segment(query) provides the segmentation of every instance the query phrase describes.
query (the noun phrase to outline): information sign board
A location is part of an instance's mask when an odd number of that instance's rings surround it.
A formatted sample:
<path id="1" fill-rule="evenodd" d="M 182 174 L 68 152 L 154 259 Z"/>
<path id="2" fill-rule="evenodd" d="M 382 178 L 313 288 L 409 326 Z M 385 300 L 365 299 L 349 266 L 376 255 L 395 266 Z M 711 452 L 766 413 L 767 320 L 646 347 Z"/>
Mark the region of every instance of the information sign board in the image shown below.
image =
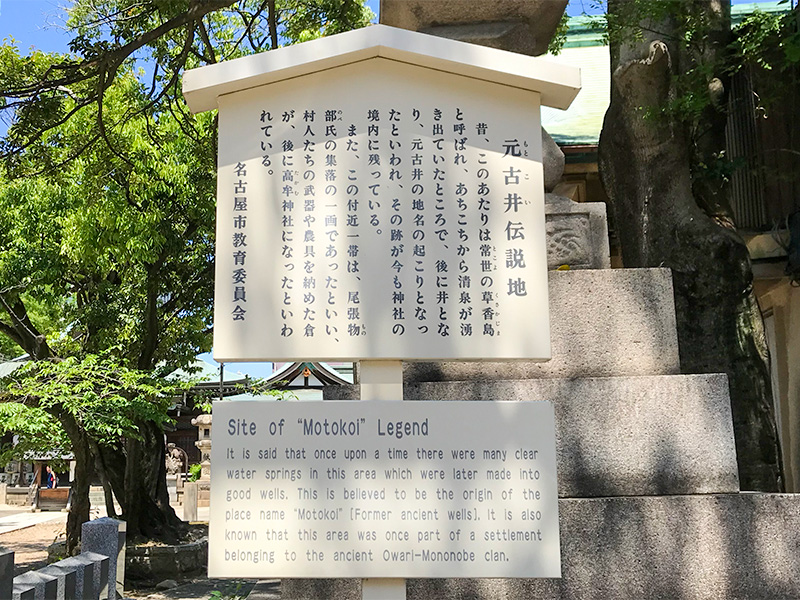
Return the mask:
<path id="1" fill-rule="evenodd" d="M 559 531 L 553 408 L 549 402 L 218 402 L 214 402 L 209 577 L 560 577 Z"/>
<path id="2" fill-rule="evenodd" d="M 550 353 L 539 99 L 537 92 L 389 60 L 376 58 L 232 93 L 219 97 L 220 123 L 214 355 L 218 361 L 261 360 L 457 359 L 472 360 L 549 359 Z"/>

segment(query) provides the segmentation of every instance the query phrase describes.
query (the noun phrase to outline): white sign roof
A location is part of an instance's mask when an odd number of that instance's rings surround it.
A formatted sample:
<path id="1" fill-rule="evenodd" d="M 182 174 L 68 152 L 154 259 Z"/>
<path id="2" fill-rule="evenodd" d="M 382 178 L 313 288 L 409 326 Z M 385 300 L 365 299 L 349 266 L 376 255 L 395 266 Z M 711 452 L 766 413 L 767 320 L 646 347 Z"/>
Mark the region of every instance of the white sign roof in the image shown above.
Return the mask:
<path id="1" fill-rule="evenodd" d="M 524 55 L 381 25 L 376 25 L 357 30 L 187 71 L 184 75 L 183 93 L 191 110 L 196 113 L 216 109 L 219 97 L 226 94 L 378 57 L 537 92 L 541 94 L 541 104 L 566 110 L 580 89 L 580 70 Z"/>

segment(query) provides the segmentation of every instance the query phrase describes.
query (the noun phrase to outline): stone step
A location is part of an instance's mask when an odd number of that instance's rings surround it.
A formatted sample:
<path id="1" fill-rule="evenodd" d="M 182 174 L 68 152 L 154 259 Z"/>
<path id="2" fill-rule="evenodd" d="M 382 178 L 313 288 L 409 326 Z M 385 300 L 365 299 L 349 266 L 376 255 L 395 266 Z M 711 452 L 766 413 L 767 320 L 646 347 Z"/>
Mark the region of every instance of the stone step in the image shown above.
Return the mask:
<path id="1" fill-rule="evenodd" d="M 800 495 L 731 494 L 721 495 L 563 499 L 559 501 L 562 579 L 414 579 L 407 582 L 407 600 L 496 600 L 520 600 L 534 598 L 541 600 L 709 600 L 796 600 L 800 595 Z M 360 580 L 349 579 L 313 580 L 282 580 L 282 599 L 356 600 L 361 598 Z"/>
<path id="2" fill-rule="evenodd" d="M 667 269 L 602 269 L 594 270 L 550 271 L 549 276 L 550 312 L 552 359 L 544 363 L 524 361 L 510 362 L 441 362 L 409 363 L 405 365 L 405 382 L 424 381 L 596 377 L 677 374 L 680 370 L 671 272 Z"/>
<path id="3" fill-rule="evenodd" d="M 777 600 L 800 599 L 800 495 L 736 494 L 715 496 L 671 496 L 560 500 L 559 504 L 561 533 L 562 578 L 531 580 L 411 580 L 408 585 L 408 599 L 529 599 L 587 600 L 674 599 Z"/>
<path id="4" fill-rule="evenodd" d="M 575 497 L 721 493 L 738 492 L 739 485 L 727 380 L 726 375 L 680 375 L 674 376 L 625 377 L 576 379 L 539 379 L 508 381 L 411 383 L 404 386 L 405 400 L 508 400 L 512 401 L 549 400 L 554 403 L 557 439 L 557 463 L 560 497 Z M 326 388 L 327 399 L 359 399 L 356 385 Z"/>

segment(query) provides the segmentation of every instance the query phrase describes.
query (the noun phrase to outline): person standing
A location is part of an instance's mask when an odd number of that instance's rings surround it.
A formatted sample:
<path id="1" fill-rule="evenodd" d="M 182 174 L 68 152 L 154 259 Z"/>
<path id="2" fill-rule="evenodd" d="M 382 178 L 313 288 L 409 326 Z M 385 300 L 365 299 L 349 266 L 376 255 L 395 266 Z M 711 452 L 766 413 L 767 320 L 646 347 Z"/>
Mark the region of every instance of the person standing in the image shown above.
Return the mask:
<path id="1" fill-rule="evenodd" d="M 49 464 L 46 468 L 47 476 L 47 481 L 46 485 L 48 489 L 52 489 L 57 487 L 57 478 L 55 474 L 52 470 Z"/>

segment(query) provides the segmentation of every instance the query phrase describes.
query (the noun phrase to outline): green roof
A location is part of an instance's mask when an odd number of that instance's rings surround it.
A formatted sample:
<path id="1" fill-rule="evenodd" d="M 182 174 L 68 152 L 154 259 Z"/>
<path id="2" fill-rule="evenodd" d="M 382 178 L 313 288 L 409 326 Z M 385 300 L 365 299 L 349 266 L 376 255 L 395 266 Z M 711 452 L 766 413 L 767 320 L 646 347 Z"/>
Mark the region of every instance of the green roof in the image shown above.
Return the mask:
<path id="1" fill-rule="evenodd" d="M 563 48 L 572 48 L 590 46 L 600 46 L 605 44 L 604 37 L 605 33 L 602 21 L 602 15 L 582 15 L 568 18 L 568 28 L 567 35 Z"/>
<path id="2" fill-rule="evenodd" d="M 605 113 L 610 100 L 610 58 L 607 46 L 596 45 L 592 46 L 565 47 L 558 56 L 548 56 L 548 60 L 571 66 L 580 67 L 582 88 L 568 110 L 560 110 L 548 107 L 542 107 L 542 125 L 559 145 L 574 145 L 597 144 Z"/>
<path id="3" fill-rule="evenodd" d="M 24 360 L 17 360 L 5 362 L 0 363 L 0 379 L 6 377 L 22 366 L 27 363 L 27 358 Z"/>
<path id="4" fill-rule="evenodd" d="M 560 55 L 547 55 L 549 61 L 580 68 L 582 89 L 569 108 L 565 111 L 542 106 L 542 125 L 559 145 L 597 145 L 605 113 L 610 101 L 610 60 L 608 48 L 605 44 L 601 15 L 581 15 L 570 18 L 566 40 Z M 733 5 L 731 9 L 732 24 L 737 25 L 748 15 L 756 11 L 767 13 L 779 13 L 791 11 L 789 2 L 770 1 L 766 2 L 751 2 Z"/>
<path id="5" fill-rule="evenodd" d="M 750 2 L 731 6 L 731 16 L 732 26 L 737 26 L 747 16 L 757 11 L 765 13 L 785 13 L 791 11 L 791 4 L 787 1 Z"/>

